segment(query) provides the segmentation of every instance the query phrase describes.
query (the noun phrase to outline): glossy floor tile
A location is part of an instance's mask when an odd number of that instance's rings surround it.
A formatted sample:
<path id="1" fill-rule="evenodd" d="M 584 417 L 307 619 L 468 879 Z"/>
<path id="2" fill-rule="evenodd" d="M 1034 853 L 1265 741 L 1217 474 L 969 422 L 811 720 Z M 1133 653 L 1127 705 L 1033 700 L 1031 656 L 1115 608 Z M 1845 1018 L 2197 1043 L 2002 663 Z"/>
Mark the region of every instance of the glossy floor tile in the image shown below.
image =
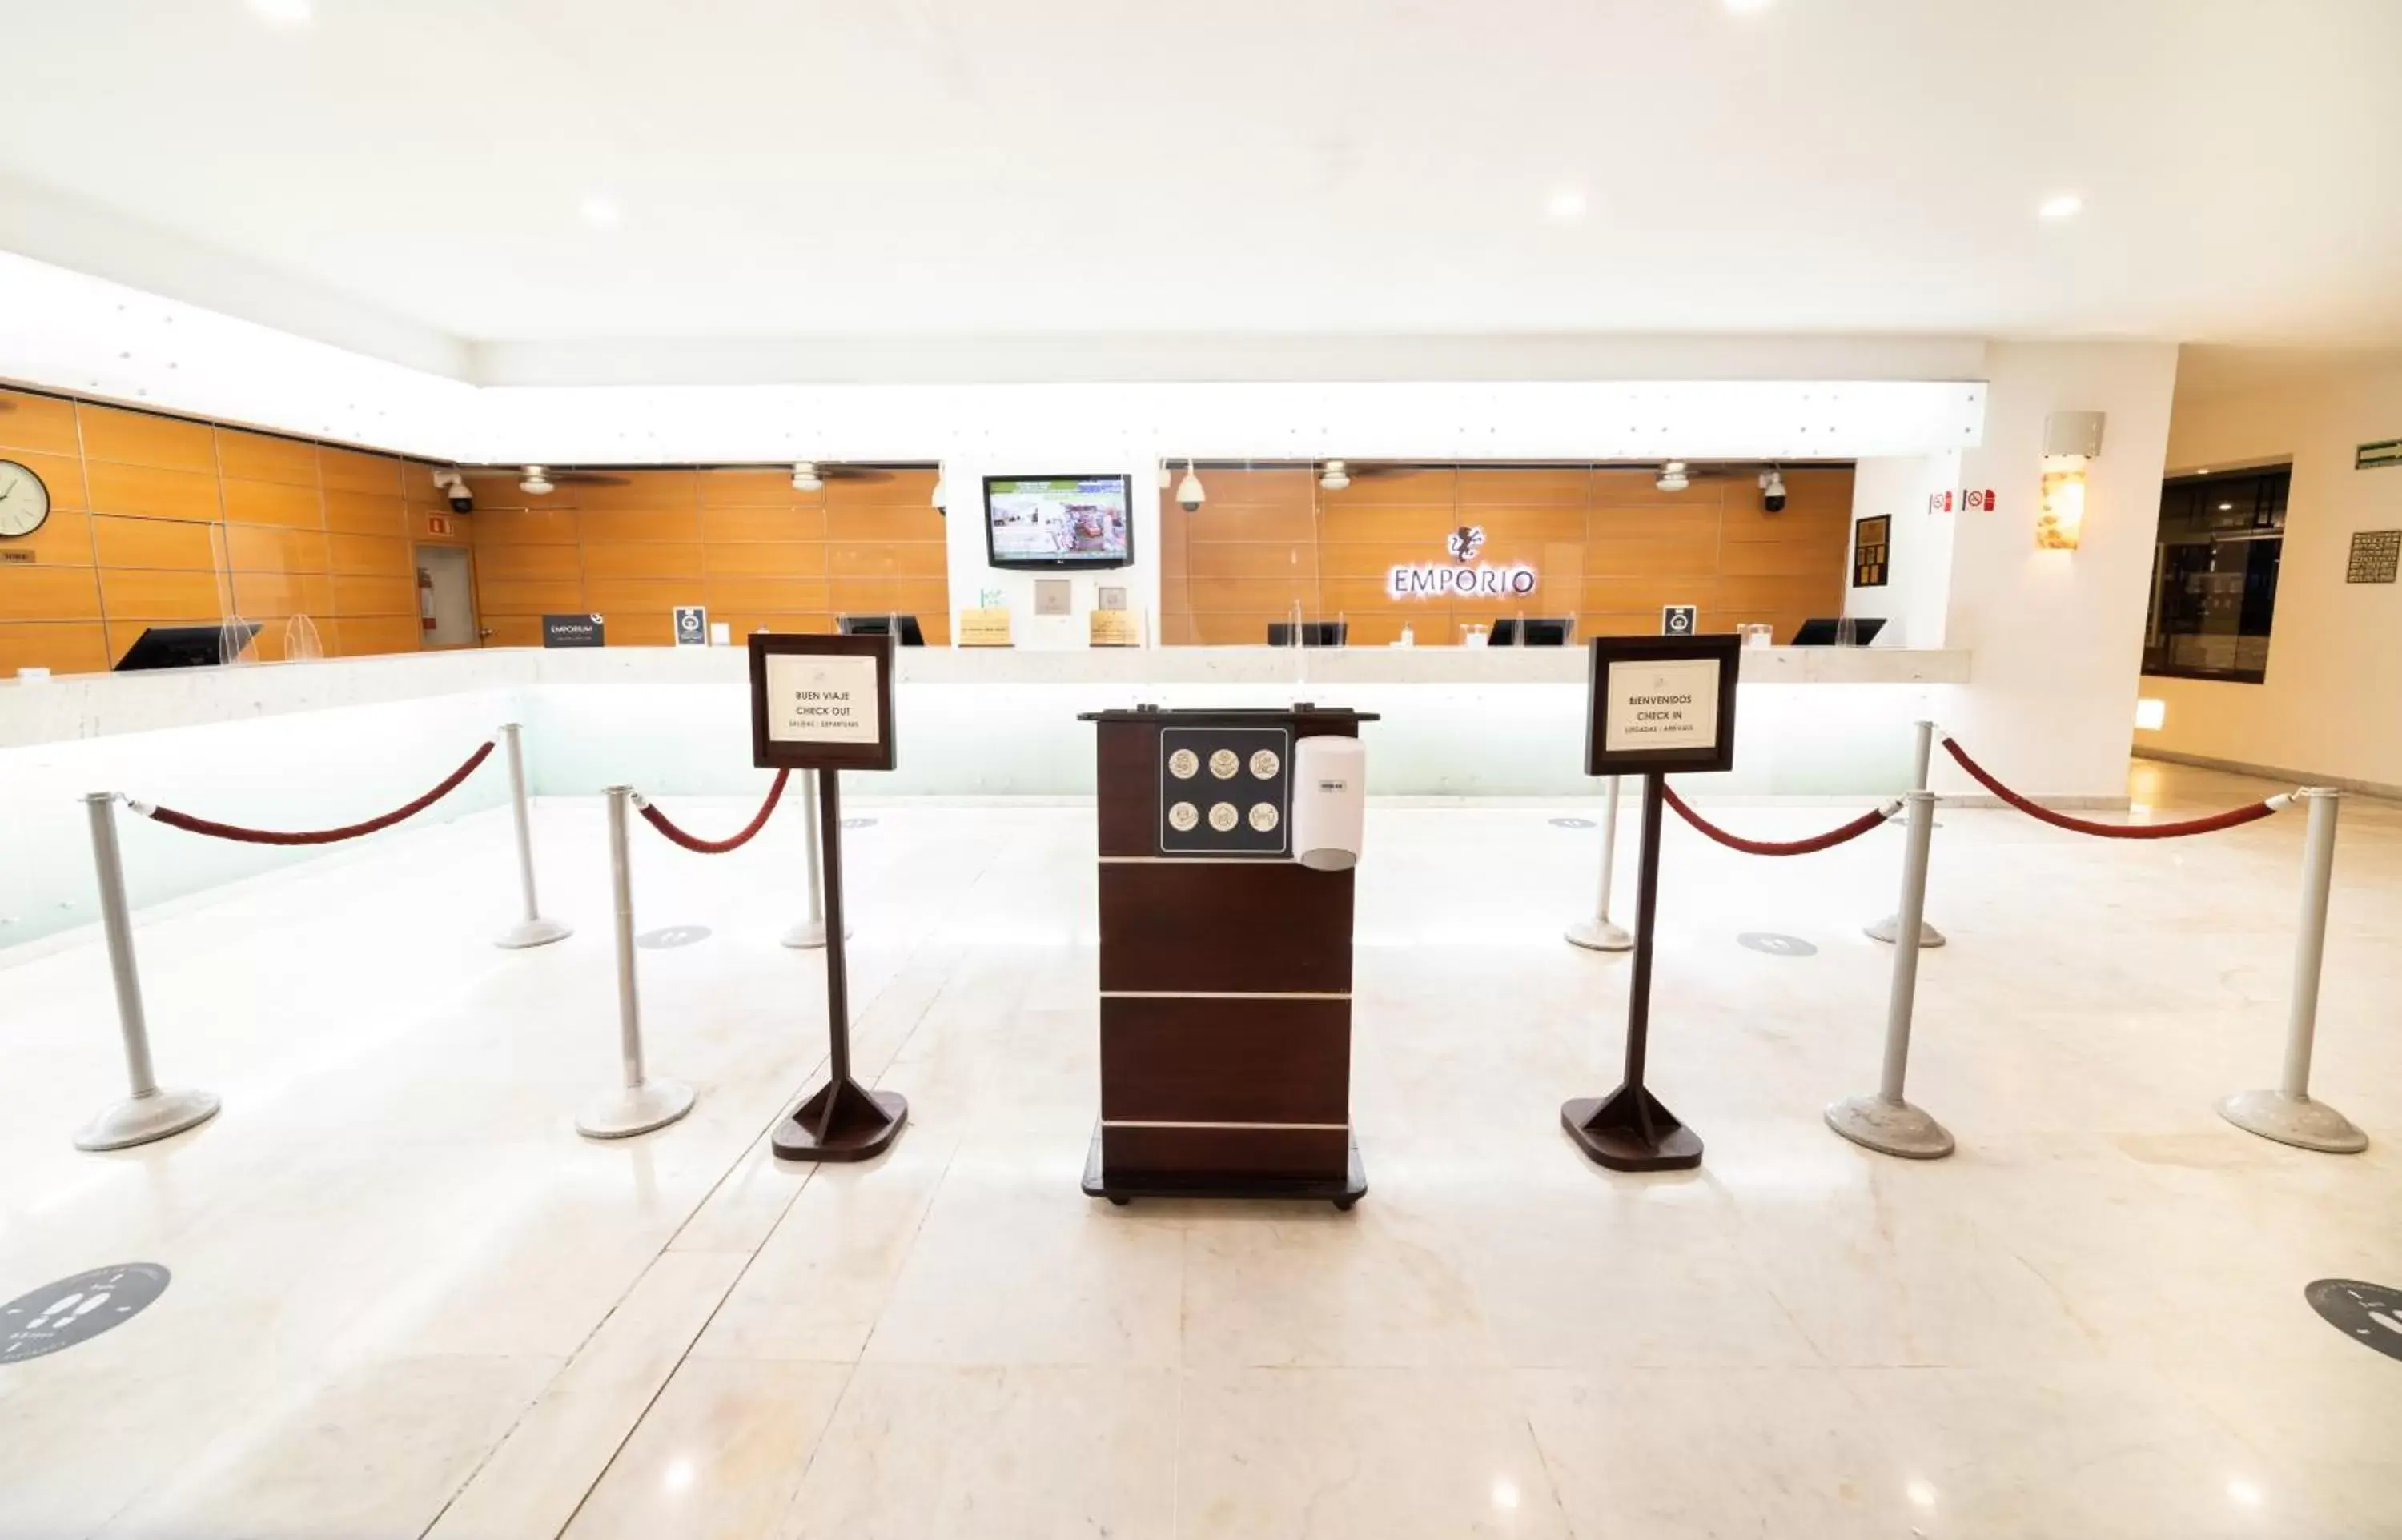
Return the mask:
<path id="1" fill-rule="evenodd" d="M 603 831 L 595 804 L 539 809 L 544 893 L 576 935 L 532 953 L 490 946 L 512 902 L 506 822 L 478 814 L 138 915 L 137 938 L 161 1078 L 224 1095 L 215 1121 L 147 1149 L 89 1156 L 69 1138 L 122 1084 L 104 958 L 90 935 L 0 954 L 0 1299 L 110 1261 L 159 1262 L 173 1280 L 157 1304 L 88 1343 L 0 1368 L 0 1536 L 2379 1536 L 2402 1534 L 2402 1364 L 2346 1341 L 2302 1302 L 2321 1276 L 2402 1284 L 2402 808 L 2345 803 L 2313 1087 L 2377 1141 L 2350 1159 L 2265 1144 L 2218 1119 L 2214 1099 L 2276 1078 L 2296 918 L 2298 814 L 2190 842 L 2095 842 L 1996 809 L 1943 809 L 1928 909 L 1951 943 L 1923 956 L 1908 1089 L 1960 1142 L 1940 1163 L 1878 1158 L 1829 1134 L 1820 1108 L 1876 1084 L 1891 956 L 1858 928 L 1893 908 L 1898 832 L 1795 860 L 1741 857 L 1670 827 L 1662 883 L 1650 1083 L 1706 1142 L 1698 1172 L 1628 1178 L 1588 1165 L 1559 1133 L 1558 1104 L 1615 1083 L 1630 962 L 1561 942 L 1593 898 L 1598 834 L 1549 822 L 1594 804 L 1375 807 L 1358 886 L 1353 1111 L 1372 1189 L 1360 1206 L 1092 1202 L 1076 1189 L 1097 1103 L 1093 841 L 1089 808 L 874 804 L 860 776 L 847 846 L 858 1071 L 911 1098 L 910 1126 L 880 1160 L 819 1169 L 773 1160 L 766 1135 L 822 1068 L 823 956 L 775 944 L 806 901 L 795 820 L 734 856 L 690 856 L 636 831 L 637 928 L 705 928 L 701 940 L 638 954 L 651 1066 L 699 1092 L 690 1119 L 642 1139 L 585 1142 L 571 1119 L 618 1073 Z M 2257 783 L 2139 763 L 2130 788 L 2153 817 L 2244 801 Z M 1841 821 L 1849 808 L 1726 804 L 1711 811 L 1739 831 L 1786 838 Z M 1811 942 L 1799 957 L 1738 947 L 1751 929 Z M 743 811 L 697 800 L 677 816 L 707 831 Z"/>

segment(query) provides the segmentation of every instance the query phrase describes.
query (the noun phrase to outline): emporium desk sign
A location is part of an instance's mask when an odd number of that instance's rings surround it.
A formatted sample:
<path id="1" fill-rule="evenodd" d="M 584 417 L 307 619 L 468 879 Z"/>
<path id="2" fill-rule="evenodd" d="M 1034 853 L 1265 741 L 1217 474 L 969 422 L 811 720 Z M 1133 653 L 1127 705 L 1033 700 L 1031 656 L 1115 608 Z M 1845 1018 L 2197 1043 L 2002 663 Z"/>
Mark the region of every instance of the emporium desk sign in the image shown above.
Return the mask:
<path id="1" fill-rule="evenodd" d="M 1536 590 L 1538 580 L 1535 569 L 1522 565 L 1497 567 L 1489 565 L 1452 566 L 1430 564 L 1395 565 L 1388 573 L 1388 595 L 1400 599 L 1458 597 L 1499 597 L 1530 595 Z"/>
<path id="2" fill-rule="evenodd" d="M 1473 561 L 1485 541 L 1484 529 L 1468 525 L 1452 532 L 1445 541 L 1453 563 L 1397 564 L 1388 570 L 1387 596 L 1397 599 L 1468 597 L 1521 597 L 1534 593 L 1539 580 L 1534 568 L 1521 564 L 1497 566 Z"/>

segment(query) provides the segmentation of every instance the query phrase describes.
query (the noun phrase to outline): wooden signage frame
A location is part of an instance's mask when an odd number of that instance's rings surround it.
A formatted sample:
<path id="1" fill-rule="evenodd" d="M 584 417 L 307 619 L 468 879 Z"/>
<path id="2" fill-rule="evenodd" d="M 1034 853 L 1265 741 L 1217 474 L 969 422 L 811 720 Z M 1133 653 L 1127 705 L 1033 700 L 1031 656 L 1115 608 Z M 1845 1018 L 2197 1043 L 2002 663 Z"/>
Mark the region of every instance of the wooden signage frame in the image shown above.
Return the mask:
<path id="1" fill-rule="evenodd" d="M 758 633 L 748 638 L 751 708 L 754 764 L 762 768 L 817 770 L 893 770 L 897 764 L 892 693 L 892 639 L 873 635 L 849 636 L 827 634 Z M 877 741 L 872 744 L 800 744 L 772 741 L 768 736 L 767 659 L 780 655 L 873 659 L 876 667 Z"/>
<path id="2" fill-rule="evenodd" d="M 1609 636 L 1593 638 L 1589 643 L 1589 670 L 1584 773 L 1590 776 L 1730 771 L 1733 766 L 1736 691 L 1741 667 L 1741 637 L 1730 633 L 1683 637 Z M 1690 660 L 1715 662 L 1719 666 L 1715 743 L 1711 748 L 1607 751 L 1606 748 L 1607 681 L 1612 662 L 1660 662 Z"/>

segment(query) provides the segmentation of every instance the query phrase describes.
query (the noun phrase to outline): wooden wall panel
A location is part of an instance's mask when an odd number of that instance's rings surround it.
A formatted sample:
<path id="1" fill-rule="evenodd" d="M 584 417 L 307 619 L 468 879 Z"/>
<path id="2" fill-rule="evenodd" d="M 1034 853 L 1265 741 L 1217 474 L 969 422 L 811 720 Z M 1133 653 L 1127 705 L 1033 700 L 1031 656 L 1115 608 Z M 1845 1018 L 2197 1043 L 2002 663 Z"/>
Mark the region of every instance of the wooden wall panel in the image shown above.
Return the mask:
<path id="1" fill-rule="evenodd" d="M 1805 616 L 1841 612 L 1853 473 L 1843 467 L 1787 471 L 1788 509 L 1766 513 L 1752 467 L 1711 468 L 1683 492 L 1661 492 L 1650 469 L 1612 467 L 1354 468 L 1351 488 L 1326 494 L 1312 472 L 1290 467 L 1204 471 L 1209 501 L 1193 516 L 1162 494 L 1162 639 L 1169 643 L 1256 644 L 1299 603 L 1310 618 L 1346 620 L 1354 645 L 1393 641 L 1406 623 L 1421 644 L 1456 643 L 1470 626 L 1514 617 L 1576 617 L 1578 635 L 1657 632 L 1662 606 L 1696 603 L 1706 630 L 1766 621 L 1787 640 Z M 1479 563 L 1535 567 L 1540 586 L 1520 598 L 1393 599 L 1387 586 L 1394 566 L 1447 562 L 1447 537 L 1463 525 L 1484 529 Z"/>
<path id="2" fill-rule="evenodd" d="M 6 619 L 30 621 L 98 620 L 102 617 L 101 598 L 93 571 L 90 568 L 9 565 L 0 568 L 0 603 L 6 603 Z"/>
<path id="3" fill-rule="evenodd" d="M 77 409 L 82 437 L 82 454 L 89 461 L 183 471 L 214 476 L 217 471 L 214 433 L 209 424 L 130 410 L 85 405 Z"/>
<path id="4" fill-rule="evenodd" d="M 58 674 L 105 671 L 111 660 L 104 626 L 95 620 L 79 623 L 0 621 L 0 662 L 11 677 L 20 667 L 46 667 Z M 6 603 L 6 574 L 0 574 L 0 603 Z"/>
<path id="5" fill-rule="evenodd" d="M 0 447 L 43 453 L 80 461 L 82 450 L 76 404 L 66 399 L 0 390 Z"/>
<path id="6" fill-rule="evenodd" d="M 314 446 L 304 441 L 220 427 L 215 435 L 218 472 L 227 478 L 315 488 L 319 486 L 318 459 Z"/>
<path id="7" fill-rule="evenodd" d="M 222 561 L 214 529 L 208 524 L 104 516 L 91 519 L 92 554 L 97 563 L 104 568 L 215 571 Z"/>
<path id="8" fill-rule="evenodd" d="M 88 461 L 85 466 L 87 487 L 91 511 L 131 516 L 167 518 L 209 524 L 219 520 L 222 507 L 219 484 L 214 474 Z"/>
<path id="9" fill-rule="evenodd" d="M 228 479 L 220 483 L 226 522 L 272 526 L 288 529 L 323 530 L 326 517 L 320 491 L 313 486 Z"/>
<path id="10" fill-rule="evenodd" d="M 40 533 L 9 546 L 34 557 L 0 566 L 0 676 L 27 664 L 75 669 L 104 667 L 151 624 L 211 624 L 231 611 L 262 626 L 253 656 L 282 657 L 288 621 L 306 615 L 328 654 L 418 650 L 416 545 L 470 546 L 481 624 L 491 645 L 538 645 L 543 613 L 600 612 L 612 644 L 669 644 L 672 605 L 701 602 L 739 638 L 755 629 L 829 632 L 838 612 L 912 612 L 932 641 L 949 638 L 946 523 L 930 504 L 936 474 L 927 468 L 835 475 L 820 492 L 795 491 L 787 470 L 759 467 L 557 473 L 557 490 L 538 497 L 520 490 L 516 470 L 471 472 L 474 513 L 452 512 L 427 462 L 99 404 L 0 390 L 0 455 L 27 463 L 50 488 L 53 513 Z M 1262 496 L 1307 499 L 1308 476 L 1261 479 Z"/>

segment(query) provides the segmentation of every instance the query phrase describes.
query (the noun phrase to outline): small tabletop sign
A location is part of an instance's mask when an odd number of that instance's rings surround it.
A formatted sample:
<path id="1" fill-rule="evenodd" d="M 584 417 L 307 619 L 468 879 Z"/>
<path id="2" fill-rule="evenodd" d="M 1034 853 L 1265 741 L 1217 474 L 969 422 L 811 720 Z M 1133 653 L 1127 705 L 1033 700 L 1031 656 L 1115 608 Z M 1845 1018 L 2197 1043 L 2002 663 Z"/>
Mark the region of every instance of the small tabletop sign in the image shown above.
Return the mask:
<path id="1" fill-rule="evenodd" d="M 889 770 L 896 765 L 891 686 L 892 649 L 885 637 L 762 633 L 749 639 L 754 764 L 764 768 Z"/>
<path id="2" fill-rule="evenodd" d="M 1592 639 L 1585 773 L 1592 776 L 1730 770 L 1733 763 L 1734 718 L 1741 638 L 1732 635 L 1656 637 L 1608 636 Z"/>
<path id="3" fill-rule="evenodd" d="M 711 643 L 706 606 L 672 606 L 672 616 L 675 646 L 706 646 Z"/>
<path id="4" fill-rule="evenodd" d="M 546 614 L 543 616 L 543 645 L 546 648 L 600 647 L 605 641 L 603 616 L 597 614 Z"/>
<path id="5" fill-rule="evenodd" d="M 956 639 L 958 646 L 1011 646 L 1011 612 L 1005 607 L 967 608 L 959 612 Z"/>

